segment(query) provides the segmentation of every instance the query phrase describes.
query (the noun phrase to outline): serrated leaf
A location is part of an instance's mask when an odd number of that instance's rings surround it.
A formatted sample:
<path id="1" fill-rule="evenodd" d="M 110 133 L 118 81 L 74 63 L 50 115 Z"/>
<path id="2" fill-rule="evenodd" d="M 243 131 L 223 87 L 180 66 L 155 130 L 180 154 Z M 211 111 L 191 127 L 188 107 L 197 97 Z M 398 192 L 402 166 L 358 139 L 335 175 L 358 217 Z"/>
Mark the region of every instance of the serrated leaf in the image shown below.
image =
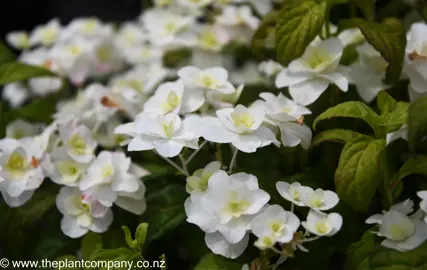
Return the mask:
<path id="1" fill-rule="evenodd" d="M 417 157 L 412 157 L 407 160 L 399 170 L 396 174 L 393 179 L 393 186 L 395 185 L 397 181 L 400 181 L 406 177 L 412 174 L 417 174 L 427 176 L 427 156 L 415 156 Z"/>
<path id="2" fill-rule="evenodd" d="M 133 240 L 132 235 L 130 229 L 126 226 L 122 226 L 122 228 L 124 232 L 125 236 L 125 240 L 129 247 L 132 248 L 133 248 Z"/>
<path id="3" fill-rule="evenodd" d="M 25 80 L 37 77 L 48 76 L 57 76 L 49 70 L 41 67 L 25 64 L 21 62 L 8 62 L 0 66 L 0 85 L 8 84 L 13 82 Z"/>
<path id="4" fill-rule="evenodd" d="M 335 173 L 335 184 L 337 193 L 341 200 L 345 201 L 357 211 L 366 211 L 369 206 L 374 195 L 381 180 L 381 168 L 380 164 L 383 150 L 385 149 L 386 144 L 385 140 L 377 140 L 363 136 L 359 136 L 354 139 L 346 143 L 342 151 L 339 161 L 338 167 Z"/>
<path id="5" fill-rule="evenodd" d="M 304 52 L 306 48 L 314 39 L 319 33 L 325 21 L 327 10 L 328 10 L 329 0 L 308 0 L 304 1 L 293 1 L 292 3 L 286 4 L 284 6 L 280 12 L 278 21 L 276 27 L 276 44 L 277 58 L 282 65 L 286 66 L 293 60 L 301 56 Z"/>
<path id="6" fill-rule="evenodd" d="M 406 252 L 401 252 L 384 247 L 380 247 L 370 254 L 369 259 L 369 269 L 376 270 L 420 270 L 427 269 L 427 242 L 423 242 L 425 243 L 413 250 Z"/>
<path id="7" fill-rule="evenodd" d="M 366 18 L 371 21 L 373 21 L 375 17 L 375 0 L 350 0 L 350 2 L 357 6 L 363 13 Z"/>
<path id="8" fill-rule="evenodd" d="M 147 237 L 147 233 L 149 224 L 147 223 L 141 223 L 137 228 L 136 230 L 135 239 L 137 242 L 139 246 L 139 247 L 141 251 L 145 243 Z"/>
<path id="9" fill-rule="evenodd" d="M 390 113 L 394 111 L 395 110 L 397 105 L 397 101 L 392 97 L 385 91 L 380 91 L 377 96 L 377 106 L 379 110 L 380 110 L 382 114 Z"/>
<path id="10" fill-rule="evenodd" d="M 351 244 L 348 248 L 346 255 L 345 266 L 345 270 L 357 270 L 358 268 L 374 248 L 376 244 L 375 239 L 376 235 L 371 232 L 372 231 L 368 231 L 364 233 L 364 234 L 361 240 L 355 243 Z"/>
<path id="11" fill-rule="evenodd" d="M 214 253 L 209 253 L 203 257 L 195 267 L 194 270 L 241 270 L 241 265 L 234 261 L 218 255 L 212 254 Z"/>
<path id="12" fill-rule="evenodd" d="M 14 61 L 16 57 L 15 55 L 8 47 L 3 41 L 0 41 L 0 65 L 3 64 Z"/>
<path id="13" fill-rule="evenodd" d="M 100 234 L 93 232 L 88 232 L 84 237 L 82 241 L 82 244 L 81 251 L 83 259 L 88 260 L 93 253 L 97 250 L 103 248 L 102 240 L 102 236 Z"/>
<path id="14" fill-rule="evenodd" d="M 412 152 L 414 152 L 417 146 L 427 135 L 427 115 L 426 111 L 427 105 L 427 96 L 423 96 L 418 99 L 414 102 L 410 104 L 408 112 L 408 140 L 409 146 Z"/>
<path id="15" fill-rule="evenodd" d="M 72 255 L 66 255 L 57 258 L 56 261 L 58 261 L 59 266 L 58 266 L 57 270 L 63 270 L 61 269 L 68 270 L 79 270 L 82 268 L 76 267 L 72 267 L 74 261 L 78 261 L 78 258 Z"/>
<path id="16" fill-rule="evenodd" d="M 185 220 L 186 216 L 184 209 L 184 201 L 188 196 L 183 186 L 175 184 L 166 186 L 149 194 L 146 197 L 148 207 L 141 220 L 142 220 L 150 224 L 150 228 L 146 242 L 159 238 L 169 231 L 173 229 Z"/>
<path id="17" fill-rule="evenodd" d="M 342 20 L 342 24 L 350 26 L 357 26 L 365 37 L 368 43 L 372 45 L 389 64 L 386 71 L 386 78 L 385 82 L 388 84 L 392 84 L 398 81 L 402 70 L 406 44 L 406 32 L 403 23 L 397 19 L 391 18 L 386 20 L 382 23 L 376 23 L 361 19 Z"/>
<path id="18" fill-rule="evenodd" d="M 318 122 L 324 120 L 332 118 L 341 117 L 345 117 L 362 119 L 371 126 L 374 131 L 377 130 L 380 119 L 379 115 L 367 105 L 365 103 L 357 101 L 348 101 L 350 102 L 345 102 L 337 105 L 337 106 L 330 108 L 321 114 L 314 120 L 313 125 L 313 129 L 316 129 Z"/>
<path id="19" fill-rule="evenodd" d="M 326 130 L 321 132 L 314 137 L 310 146 L 310 150 L 311 149 L 324 142 L 337 142 L 342 143 L 344 144 L 358 136 L 364 135 L 355 131 L 342 129 L 329 129 L 331 130 Z"/>

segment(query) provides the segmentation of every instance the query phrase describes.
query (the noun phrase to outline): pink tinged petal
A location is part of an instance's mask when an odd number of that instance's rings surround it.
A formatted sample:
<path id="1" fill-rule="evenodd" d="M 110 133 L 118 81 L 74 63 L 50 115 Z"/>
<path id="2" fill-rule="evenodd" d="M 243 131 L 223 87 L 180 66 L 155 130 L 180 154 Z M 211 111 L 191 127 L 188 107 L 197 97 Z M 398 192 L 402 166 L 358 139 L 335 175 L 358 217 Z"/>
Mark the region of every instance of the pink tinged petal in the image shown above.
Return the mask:
<path id="1" fill-rule="evenodd" d="M 277 76 L 275 80 L 275 84 L 277 88 L 288 87 L 288 86 L 301 83 L 309 79 L 310 77 L 308 74 L 299 72 L 293 72 L 288 69 L 283 69 Z"/>
<path id="2" fill-rule="evenodd" d="M 319 75 L 319 77 L 321 77 L 334 84 L 339 87 L 342 91 L 347 92 L 348 90 L 348 85 L 349 83 L 347 78 L 343 75 L 339 73 L 330 73 L 332 74 L 327 74 Z"/>
<path id="3" fill-rule="evenodd" d="M 5 191 L 2 190 L 1 192 L 4 200 L 7 205 L 12 208 L 21 206 L 25 204 L 28 200 L 30 200 L 34 192 L 35 191 L 26 191 L 24 192 L 20 195 L 16 197 L 12 197 L 8 195 Z"/>
<path id="4" fill-rule="evenodd" d="M 323 79 L 311 79 L 311 80 L 300 83 L 289 87 L 289 92 L 293 99 L 298 103 L 305 106 L 311 104 L 318 99 L 323 92 L 328 88 L 329 82 Z"/>
<path id="5" fill-rule="evenodd" d="M 228 130 L 221 122 L 218 118 L 212 117 L 205 117 L 203 120 L 201 135 L 204 139 L 211 142 L 220 143 L 229 143 L 233 141 L 236 137 L 237 135 L 234 133 Z"/>
<path id="6" fill-rule="evenodd" d="M 127 173 L 122 173 L 115 178 L 111 186 L 112 190 L 116 192 L 125 192 L 132 193 L 137 191 L 139 187 L 139 178 L 135 175 Z"/>
<path id="7" fill-rule="evenodd" d="M 249 234 L 246 234 L 243 239 L 239 242 L 235 244 L 231 244 L 226 241 L 223 235 L 219 232 L 212 233 L 207 233 L 205 236 L 205 242 L 208 247 L 214 254 L 221 255 L 228 258 L 233 259 L 237 258 L 243 253 L 248 245 L 249 241 Z"/>
<path id="8" fill-rule="evenodd" d="M 115 202 L 116 205 L 123 209 L 136 215 L 140 215 L 144 213 L 147 207 L 145 199 L 140 200 L 136 200 L 128 197 L 118 197 L 116 201 Z"/>
<path id="9" fill-rule="evenodd" d="M 71 238 L 79 238 L 87 233 L 89 229 L 81 227 L 77 224 L 77 220 L 72 217 L 68 216 L 64 216 L 61 221 L 61 225 L 60 225 L 62 232 L 66 235 Z"/>
<path id="10" fill-rule="evenodd" d="M 155 147 L 152 141 L 146 140 L 148 139 L 147 136 L 145 136 L 139 135 L 131 140 L 128 146 L 128 151 L 140 151 L 151 150 L 155 148 Z"/>
<path id="11" fill-rule="evenodd" d="M 185 145 L 185 143 L 184 142 L 169 140 L 155 140 L 157 141 L 153 141 L 153 145 L 154 145 L 157 152 L 162 156 L 168 158 L 177 156 L 182 150 Z"/>
<path id="12" fill-rule="evenodd" d="M 246 233 L 247 224 L 244 223 L 242 219 L 234 218 L 227 223 L 219 226 L 218 230 L 224 237 L 227 242 L 231 244 L 235 244 L 239 242 L 245 237 Z"/>
<path id="13" fill-rule="evenodd" d="M 94 218 L 92 223 L 90 227 L 88 228 L 92 231 L 98 233 L 104 233 L 109 227 L 112 223 L 113 221 L 113 214 L 110 208 L 108 210 L 104 216 L 100 218 Z"/>
<path id="14" fill-rule="evenodd" d="M 107 212 L 109 208 L 108 208 L 100 203 L 96 201 L 91 204 L 92 210 L 92 216 L 95 218 L 103 217 Z"/>

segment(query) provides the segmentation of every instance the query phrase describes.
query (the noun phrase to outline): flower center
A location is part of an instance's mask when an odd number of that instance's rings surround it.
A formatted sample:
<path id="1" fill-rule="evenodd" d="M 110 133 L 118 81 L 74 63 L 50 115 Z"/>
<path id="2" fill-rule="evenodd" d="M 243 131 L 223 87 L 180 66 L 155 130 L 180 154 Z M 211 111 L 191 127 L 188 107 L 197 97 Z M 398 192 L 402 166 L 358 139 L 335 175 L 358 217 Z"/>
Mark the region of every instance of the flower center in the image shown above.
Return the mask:
<path id="1" fill-rule="evenodd" d="M 411 235 L 412 235 L 415 229 L 415 225 L 408 220 L 408 222 L 406 222 L 399 224 L 393 224 L 389 225 L 389 232 L 390 230 L 392 240 L 398 241 L 402 241 L 406 239 Z"/>
<path id="2" fill-rule="evenodd" d="M 300 201 L 300 196 L 298 190 L 294 188 L 290 188 L 290 193 L 292 197 L 295 201 Z"/>
<path id="3" fill-rule="evenodd" d="M 330 56 L 327 50 L 320 48 L 315 48 L 310 55 L 307 60 L 303 61 L 303 62 L 306 66 L 310 68 L 315 69 L 323 67 L 328 64 L 328 63 L 330 60 Z"/>
<path id="4" fill-rule="evenodd" d="M 93 34 L 91 33 L 95 32 L 97 25 L 97 21 L 94 19 L 89 19 L 88 21 L 84 23 L 83 27 L 83 31 L 88 34 Z"/>
<path id="5" fill-rule="evenodd" d="M 21 129 L 16 129 L 13 133 L 12 138 L 19 140 L 20 139 L 25 137 L 26 135 L 25 131 Z"/>
<path id="6" fill-rule="evenodd" d="M 202 87 L 203 86 L 207 88 L 215 88 L 216 84 L 216 80 L 212 76 L 206 75 L 202 75 L 201 80 Z"/>
<path id="7" fill-rule="evenodd" d="M 220 43 L 213 32 L 211 31 L 207 31 L 203 33 L 200 38 L 200 43 L 203 48 L 210 49 L 215 48 L 220 45 Z"/>
<path id="8" fill-rule="evenodd" d="M 323 198 L 322 198 L 318 196 L 314 196 L 314 197 L 311 201 L 312 206 L 318 208 L 323 206 L 324 205 L 324 201 Z"/>
<path id="9" fill-rule="evenodd" d="M 168 34 L 174 33 L 178 28 L 177 24 L 174 22 L 168 22 L 167 24 L 166 22 L 165 28 L 165 32 Z"/>
<path id="10" fill-rule="evenodd" d="M 7 162 L 6 167 L 9 171 L 16 172 L 21 172 L 25 170 L 26 166 L 26 162 L 25 158 L 22 154 L 15 152 L 13 152 L 9 157 Z"/>
<path id="11" fill-rule="evenodd" d="M 271 225 L 271 228 L 273 232 L 277 234 L 281 234 L 284 228 L 282 224 L 280 223 L 282 222 L 277 221 L 275 223 L 274 221 Z"/>
<path id="12" fill-rule="evenodd" d="M 175 91 L 170 91 L 167 96 L 166 101 L 166 102 L 162 104 L 163 109 L 167 112 L 170 112 L 174 110 L 178 106 L 180 101 L 180 97 L 177 95 Z"/>
<path id="13" fill-rule="evenodd" d="M 79 170 L 76 163 L 69 161 L 59 161 L 57 165 L 57 168 L 60 173 L 66 175 L 74 176 L 79 173 Z"/>
<path id="14" fill-rule="evenodd" d="M 102 174 L 103 178 L 107 178 L 113 175 L 114 173 L 114 169 L 112 165 L 110 164 L 106 165 L 102 168 Z"/>
<path id="15" fill-rule="evenodd" d="M 98 48 L 96 52 L 98 59 L 102 62 L 106 62 L 110 61 L 112 57 L 112 53 L 110 48 L 106 46 L 102 46 Z"/>
<path id="16" fill-rule="evenodd" d="M 269 247 L 273 246 L 274 242 L 272 238 L 270 237 L 263 237 L 262 241 L 265 246 Z"/>
<path id="17" fill-rule="evenodd" d="M 82 49 L 79 46 L 75 45 L 69 45 L 68 47 L 67 45 L 67 50 L 69 51 L 72 56 L 77 56 L 81 53 Z"/>
<path id="18" fill-rule="evenodd" d="M 242 127 L 251 128 L 254 123 L 254 119 L 253 118 L 249 113 L 245 112 L 240 114 L 233 112 L 231 113 L 231 117 L 234 123 L 237 127 Z"/>
<path id="19" fill-rule="evenodd" d="M 318 221 L 317 220 L 315 227 L 318 233 L 323 234 L 328 233 L 326 232 L 330 231 L 330 224 L 328 220 L 327 219 L 323 219 Z"/>
<path id="20" fill-rule="evenodd" d="M 74 153 L 81 155 L 85 154 L 86 152 L 87 145 L 83 138 L 78 134 L 74 134 L 69 141 L 69 145 L 70 145 Z"/>
<path id="21" fill-rule="evenodd" d="M 173 134 L 174 130 L 174 121 L 170 121 L 169 123 L 163 123 L 162 126 L 164 133 L 167 138 L 171 138 Z"/>
<path id="22" fill-rule="evenodd" d="M 282 110 L 282 112 L 289 113 L 293 110 L 292 109 L 288 107 L 284 107 Z"/>
<path id="23" fill-rule="evenodd" d="M 50 45 L 54 43 L 56 39 L 57 36 L 57 32 L 55 28 L 49 27 L 50 28 L 46 28 L 41 31 L 42 41 L 45 45 Z"/>

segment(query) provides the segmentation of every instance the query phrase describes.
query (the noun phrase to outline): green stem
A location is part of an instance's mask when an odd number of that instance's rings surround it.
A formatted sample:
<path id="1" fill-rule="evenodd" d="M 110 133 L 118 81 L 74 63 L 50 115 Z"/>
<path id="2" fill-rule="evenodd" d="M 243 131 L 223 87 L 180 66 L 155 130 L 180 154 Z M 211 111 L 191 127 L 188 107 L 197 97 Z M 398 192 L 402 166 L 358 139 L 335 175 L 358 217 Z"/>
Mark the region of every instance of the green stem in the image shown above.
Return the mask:
<path id="1" fill-rule="evenodd" d="M 188 172 L 187 172 L 182 168 L 174 162 L 168 158 L 166 158 L 162 156 L 158 153 L 155 151 L 154 151 L 156 154 L 166 161 L 176 169 L 180 172 L 184 174 L 184 175 L 188 177 L 189 176 Z"/>
<path id="2" fill-rule="evenodd" d="M 236 149 L 235 147 L 234 150 L 231 162 L 230 163 L 228 173 L 231 174 L 235 163 L 238 151 L 237 147 Z"/>
<path id="3" fill-rule="evenodd" d="M 182 167 L 187 177 L 188 175 L 189 177 L 189 173 L 187 168 L 187 164 L 182 154 L 180 154 L 179 156 L 180 162 L 181 160 Z"/>
<path id="4" fill-rule="evenodd" d="M 191 161 L 197 154 L 207 143 L 209 141 L 204 141 L 199 147 L 199 148 L 194 151 L 186 161 L 185 163 L 188 165 Z"/>

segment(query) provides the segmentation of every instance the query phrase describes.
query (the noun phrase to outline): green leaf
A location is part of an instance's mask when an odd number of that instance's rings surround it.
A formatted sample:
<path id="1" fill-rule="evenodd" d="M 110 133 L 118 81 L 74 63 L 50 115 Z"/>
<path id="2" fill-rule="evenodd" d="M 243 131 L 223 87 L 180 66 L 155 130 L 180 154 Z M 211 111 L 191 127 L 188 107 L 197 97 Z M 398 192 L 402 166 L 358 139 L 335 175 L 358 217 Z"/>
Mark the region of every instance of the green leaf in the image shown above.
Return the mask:
<path id="1" fill-rule="evenodd" d="M 55 269 L 60 270 L 79 270 L 82 268 L 76 267 L 70 267 L 73 266 L 73 261 L 78 261 L 78 258 L 72 255 L 66 255 L 59 257 L 55 260 L 58 262 L 59 266 Z"/>
<path id="2" fill-rule="evenodd" d="M 381 171 L 380 160 L 382 152 L 386 145 L 385 140 L 377 140 L 363 136 L 359 136 L 348 142 L 343 148 L 335 174 L 335 184 L 338 196 L 357 211 L 365 211 L 369 206 L 378 186 L 381 181 Z"/>
<path id="3" fill-rule="evenodd" d="M 136 230 L 135 239 L 137 242 L 139 246 L 139 247 L 141 251 L 143 247 L 147 237 L 147 233 L 149 224 L 147 223 L 141 223 L 137 228 Z"/>
<path id="4" fill-rule="evenodd" d="M 159 190 L 153 190 L 151 194 L 147 194 L 146 198 L 148 207 L 142 218 L 145 221 L 150 225 L 147 242 L 159 238 L 169 231 L 175 228 L 185 220 L 186 216 L 184 209 L 184 201 L 188 196 L 183 185 L 173 184 L 175 185 L 169 185 L 164 187 Z"/>
<path id="5" fill-rule="evenodd" d="M 345 102 L 337 105 L 337 106 L 330 108 L 321 114 L 314 120 L 313 125 L 313 129 L 316 129 L 318 122 L 324 120 L 337 117 L 345 117 L 362 119 L 371 126 L 374 131 L 376 131 L 379 123 L 380 119 L 379 115 L 367 105 L 365 103 L 357 101 L 348 101 L 350 102 Z"/>
<path id="6" fill-rule="evenodd" d="M 396 108 L 397 104 L 396 100 L 392 97 L 385 91 L 380 91 L 377 96 L 377 106 L 379 110 L 380 110 L 382 114 L 385 114 L 393 112 Z"/>
<path id="7" fill-rule="evenodd" d="M 370 253 L 374 248 L 376 244 L 375 239 L 376 235 L 371 232 L 372 231 L 368 231 L 364 233 L 364 234 L 361 240 L 355 243 L 351 244 L 348 248 L 346 255 L 345 266 L 345 270 L 357 270 L 359 266 L 363 261 Z"/>
<path id="8" fill-rule="evenodd" d="M 387 248 L 381 246 L 371 253 L 369 259 L 369 269 L 376 270 L 418 270 L 427 269 L 427 242 L 423 242 L 425 243 L 413 250 L 406 252 L 401 252 Z"/>
<path id="9" fill-rule="evenodd" d="M 121 270 L 129 269 L 129 263 L 137 259 L 141 259 L 141 255 L 134 251 L 126 248 L 119 248 L 115 249 L 99 249 L 94 252 L 91 256 L 89 260 L 92 261 L 99 261 L 103 262 L 99 268 L 99 270 L 116 269 L 123 269 Z M 84 270 L 90 270 L 91 268 L 89 267 Z M 125 261 L 128 262 L 125 265 Z"/>
<path id="10" fill-rule="evenodd" d="M 123 232 L 124 230 L 125 238 L 126 242 L 130 248 L 133 248 L 133 240 L 132 235 L 130 229 L 126 226 L 122 226 Z"/>
<path id="11" fill-rule="evenodd" d="M 273 51 L 273 55 L 275 53 L 274 48 L 268 48 L 269 38 L 274 33 L 278 18 L 279 18 L 279 11 L 274 11 L 265 15 L 262 20 L 260 25 L 253 35 L 251 43 L 252 54 L 261 59 L 267 58 L 270 56 L 270 52 Z"/>
<path id="12" fill-rule="evenodd" d="M 83 259 L 88 260 L 93 253 L 98 249 L 102 249 L 103 246 L 102 241 L 102 237 L 100 234 L 93 232 L 88 232 L 84 237 L 82 241 L 82 245 L 81 250 Z"/>
<path id="13" fill-rule="evenodd" d="M 419 143 L 422 142 L 427 134 L 427 116 L 426 112 L 427 104 L 427 96 L 423 96 L 418 99 L 414 102 L 410 104 L 408 112 L 408 140 L 409 146 L 412 152 L 414 152 Z"/>
<path id="14" fill-rule="evenodd" d="M 48 76 L 57 76 L 47 69 L 37 66 L 30 65 L 19 62 L 9 62 L 0 66 L 0 85 L 8 84 L 13 82 L 25 80 L 37 77 Z"/>
<path id="15" fill-rule="evenodd" d="M 348 3 L 349 0 L 331 0 L 331 5 L 334 6 L 336 5 Z"/>
<path id="16" fill-rule="evenodd" d="M 362 136 L 363 134 L 350 130 L 340 129 L 329 129 L 331 130 L 326 130 L 321 132 L 314 137 L 311 143 L 310 148 L 311 149 L 324 142 L 337 142 L 342 143 L 344 144 L 358 136 Z"/>
<path id="17" fill-rule="evenodd" d="M 342 20 L 342 24 L 356 26 L 360 29 L 369 44 L 373 46 L 389 64 L 386 71 L 386 83 L 392 84 L 398 81 L 402 70 L 406 44 L 406 32 L 403 23 L 397 19 L 391 18 L 386 20 L 382 23 L 376 23 L 361 19 Z"/>
<path id="18" fill-rule="evenodd" d="M 393 185 L 394 184 L 396 184 L 396 181 L 400 181 L 406 177 L 412 174 L 417 174 L 427 176 L 427 156 L 415 156 L 417 157 L 412 157 L 407 160 L 399 170 L 394 177 Z"/>
<path id="19" fill-rule="evenodd" d="M 214 253 L 209 253 L 203 257 L 195 267 L 194 270 L 241 270 L 241 265 L 234 261 L 218 255 L 212 254 Z"/>
<path id="20" fill-rule="evenodd" d="M 57 94 L 41 98 L 34 98 L 31 103 L 25 106 L 10 112 L 10 122 L 14 119 L 24 119 L 31 122 L 37 122 L 50 123 L 52 120 L 52 116 L 56 111 L 56 104 L 58 100 Z"/>
<path id="21" fill-rule="evenodd" d="M 371 21 L 373 21 L 375 18 L 375 1 L 373 0 L 350 0 L 350 2 L 357 6 L 363 13 L 366 18 Z"/>
<path id="22" fill-rule="evenodd" d="M 0 65 L 3 64 L 14 61 L 16 57 L 15 56 L 14 54 L 7 46 L 3 41 L 0 41 Z"/>
<path id="23" fill-rule="evenodd" d="M 304 52 L 306 48 L 319 33 L 325 21 L 329 3 L 329 0 L 308 0 L 304 1 L 292 1 L 288 4 L 286 3 L 280 12 L 278 21 L 276 27 L 276 44 L 277 56 L 280 63 L 285 66 L 289 64 L 293 60 L 301 56 Z"/>

